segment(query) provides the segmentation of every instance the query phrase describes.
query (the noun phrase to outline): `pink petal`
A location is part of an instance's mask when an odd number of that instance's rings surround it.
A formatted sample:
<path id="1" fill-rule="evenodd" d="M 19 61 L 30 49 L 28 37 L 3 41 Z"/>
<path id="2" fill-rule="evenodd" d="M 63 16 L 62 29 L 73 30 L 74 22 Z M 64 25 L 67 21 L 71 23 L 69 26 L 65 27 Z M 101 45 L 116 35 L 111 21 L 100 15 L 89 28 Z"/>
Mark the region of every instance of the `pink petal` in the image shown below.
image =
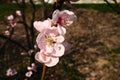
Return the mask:
<path id="1" fill-rule="evenodd" d="M 52 67 L 56 65 L 59 61 L 59 58 L 57 57 L 51 57 L 51 61 L 49 63 L 45 63 L 46 66 L 48 67 Z"/>
<path id="2" fill-rule="evenodd" d="M 46 45 L 46 51 L 44 52 L 48 53 L 52 53 L 53 51 L 53 47 L 52 46 Z"/>
<path id="3" fill-rule="evenodd" d="M 57 43 L 61 43 L 65 40 L 63 36 L 61 35 L 56 37 L 56 41 Z"/>
<path id="4" fill-rule="evenodd" d="M 40 49 L 44 49 L 46 44 L 45 43 L 45 39 L 44 41 L 45 37 L 44 39 L 45 36 L 43 36 L 44 34 L 43 33 L 39 33 L 36 39 L 37 44 Z"/>
<path id="5" fill-rule="evenodd" d="M 59 57 L 63 56 L 65 51 L 65 47 L 61 44 L 55 44 L 54 48 L 55 50 L 55 52 L 51 54 L 52 56 Z"/>
<path id="6" fill-rule="evenodd" d="M 48 20 L 46 20 L 42 22 L 40 21 L 35 21 L 33 25 L 34 25 L 35 29 L 40 32 L 41 32 L 45 29 L 51 26 L 51 22 Z"/>
<path id="7" fill-rule="evenodd" d="M 50 57 L 46 56 L 42 50 L 41 51 L 36 53 L 35 58 L 38 62 L 43 63 L 49 63 L 50 61 Z"/>

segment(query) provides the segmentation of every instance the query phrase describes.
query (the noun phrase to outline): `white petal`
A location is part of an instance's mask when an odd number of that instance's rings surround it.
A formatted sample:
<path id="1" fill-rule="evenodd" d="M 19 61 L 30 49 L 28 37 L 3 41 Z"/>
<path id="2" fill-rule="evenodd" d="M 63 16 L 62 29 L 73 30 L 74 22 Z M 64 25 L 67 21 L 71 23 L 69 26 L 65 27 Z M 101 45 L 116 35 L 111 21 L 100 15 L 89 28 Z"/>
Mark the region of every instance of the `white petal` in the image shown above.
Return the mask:
<path id="1" fill-rule="evenodd" d="M 45 64 L 47 67 L 53 67 L 54 66 L 59 62 L 59 58 L 57 57 L 51 57 L 51 61 L 50 62 Z"/>
<path id="2" fill-rule="evenodd" d="M 59 10 L 55 10 L 53 13 L 52 18 L 53 22 L 56 23 L 57 23 L 59 16 L 60 11 Z"/>
<path id="3" fill-rule="evenodd" d="M 64 36 L 66 33 L 66 29 L 63 27 L 59 25 L 58 25 L 57 29 L 58 29 L 59 34 Z"/>

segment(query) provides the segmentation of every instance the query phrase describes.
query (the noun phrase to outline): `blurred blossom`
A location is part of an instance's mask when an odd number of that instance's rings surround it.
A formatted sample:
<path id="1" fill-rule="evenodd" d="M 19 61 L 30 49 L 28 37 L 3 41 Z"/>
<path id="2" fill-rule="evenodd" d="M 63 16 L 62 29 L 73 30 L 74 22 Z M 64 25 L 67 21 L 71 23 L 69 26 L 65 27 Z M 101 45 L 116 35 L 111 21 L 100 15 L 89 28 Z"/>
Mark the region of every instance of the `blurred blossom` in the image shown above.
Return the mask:
<path id="1" fill-rule="evenodd" d="M 5 27 L 8 29 L 11 27 L 9 26 Z"/>
<path id="2" fill-rule="evenodd" d="M 6 76 L 12 76 L 18 73 L 17 72 L 15 69 L 13 69 L 9 68 L 6 72 Z"/>
<path id="3" fill-rule="evenodd" d="M 30 66 L 29 66 L 26 68 L 30 71 L 32 71 L 37 72 L 35 63 L 32 63 L 30 68 Z"/>
<path id="4" fill-rule="evenodd" d="M 26 53 L 24 52 L 19 53 L 22 55 L 26 55 Z"/>
<path id="5" fill-rule="evenodd" d="M 30 55 L 35 51 L 32 49 L 30 49 L 28 52 L 29 56 Z"/>
<path id="6" fill-rule="evenodd" d="M 10 31 L 6 30 L 5 33 L 5 35 L 9 36 L 10 35 Z"/>
<path id="7" fill-rule="evenodd" d="M 17 16 L 21 16 L 22 15 L 20 10 L 17 10 L 16 13 Z"/>
<path id="8" fill-rule="evenodd" d="M 9 20 L 13 20 L 14 18 L 14 16 L 12 15 L 10 15 L 6 18 Z"/>
<path id="9" fill-rule="evenodd" d="M 37 49 L 37 45 L 35 43 L 34 48 Z"/>
<path id="10" fill-rule="evenodd" d="M 28 71 L 25 75 L 27 77 L 31 77 L 32 73 L 33 75 L 32 71 Z"/>

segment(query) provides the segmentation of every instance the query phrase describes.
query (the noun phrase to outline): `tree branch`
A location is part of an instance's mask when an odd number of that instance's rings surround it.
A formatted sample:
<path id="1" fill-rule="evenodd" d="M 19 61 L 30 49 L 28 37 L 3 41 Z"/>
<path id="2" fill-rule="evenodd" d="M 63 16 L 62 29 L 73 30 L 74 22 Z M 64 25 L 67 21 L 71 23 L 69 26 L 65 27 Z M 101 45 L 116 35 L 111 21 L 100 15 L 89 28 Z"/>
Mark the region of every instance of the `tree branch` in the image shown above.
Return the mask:
<path id="1" fill-rule="evenodd" d="M 28 51 L 23 45 L 19 44 L 20 43 L 12 39 L 1 34 L 0 33 L 0 38 L 8 40 L 11 42 L 15 44 L 27 52 Z"/>

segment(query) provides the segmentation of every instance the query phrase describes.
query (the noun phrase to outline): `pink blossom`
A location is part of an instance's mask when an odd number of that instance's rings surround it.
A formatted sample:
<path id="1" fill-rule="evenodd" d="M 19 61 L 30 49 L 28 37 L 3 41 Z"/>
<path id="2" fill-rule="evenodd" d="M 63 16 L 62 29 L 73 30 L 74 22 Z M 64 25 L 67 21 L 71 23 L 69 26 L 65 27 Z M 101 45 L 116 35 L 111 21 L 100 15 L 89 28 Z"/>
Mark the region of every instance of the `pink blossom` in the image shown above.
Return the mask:
<path id="1" fill-rule="evenodd" d="M 17 10 L 16 13 L 17 16 L 21 16 L 22 15 L 20 10 Z"/>
<path id="2" fill-rule="evenodd" d="M 59 61 L 59 57 L 55 57 L 50 55 L 46 55 L 46 53 L 45 53 L 41 50 L 40 52 L 36 53 L 35 58 L 38 62 L 43 63 L 48 67 L 51 67 L 56 65 Z"/>
<path id="3" fill-rule="evenodd" d="M 64 40 L 64 36 L 60 35 L 57 29 L 57 28 L 52 29 L 48 28 L 44 30 L 38 35 L 38 36 L 36 40 L 37 43 L 39 48 L 42 50 L 36 54 L 35 57 L 36 60 L 42 63 L 45 63 L 46 66 L 51 67 L 55 65 L 59 62 L 59 56 L 60 58 L 63 54 L 64 56 L 65 48 L 62 43 Z"/>
<path id="4" fill-rule="evenodd" d="M 18 73 L 17 72 L 15 69 L 13 69 L 9 68 L 6 72 L 7 77 L 8 76 L 12 76 Z"/>
<path id="5" fill-rule="evenodd" d="M 59 11 L 60 10 L 56 10 L 53 12 L 52 19 L 55 24 L 58 24 L 62 26 L 68 26 L 73 23 L 74 20 L 76 20 L 76 15 L 71 11 L 67 10 Z"/>
<path id="6" fill-rule="evenodd" d="M 13 20 L 14 18 L 14 16 L 12 15 L 10 15 L 6 18 L 9 20 Z"/>
<path id="7" fill-rule="evenodd" d="M 62 56 L 64 54 L 64 50 L 65 50 L 63 45 L 61 44 L 64 40 L 64 36 L 58 34 L 60 33 L 56 30 L 58 29 L 48 29 L 50 28 L 46 29 L 39 34 L 36 40 L 37 43 L 39 48 L 42 49 L 45 53 L 49 53 L 45 55 L 49 55 L 49 54 L 53 56 Z"/>

